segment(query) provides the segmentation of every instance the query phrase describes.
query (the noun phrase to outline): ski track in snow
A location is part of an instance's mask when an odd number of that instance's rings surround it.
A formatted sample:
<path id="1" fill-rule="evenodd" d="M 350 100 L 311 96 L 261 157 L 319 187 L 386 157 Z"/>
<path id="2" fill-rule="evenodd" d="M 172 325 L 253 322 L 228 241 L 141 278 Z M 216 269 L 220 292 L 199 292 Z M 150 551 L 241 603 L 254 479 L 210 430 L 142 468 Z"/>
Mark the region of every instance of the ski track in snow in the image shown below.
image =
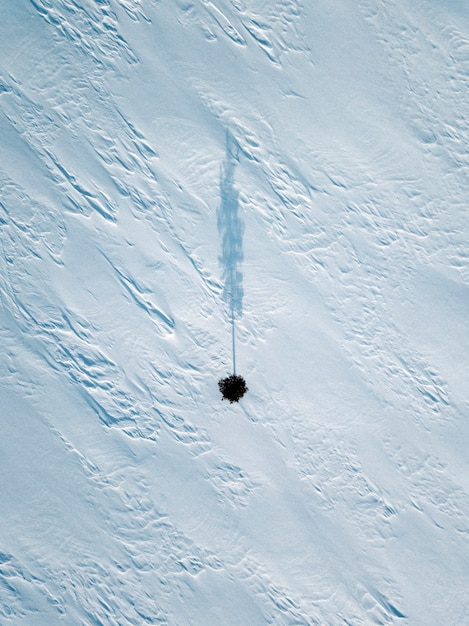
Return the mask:
<path id="1" fill-rule="evenodd" d="M 7 624 L 328 625 L 408 624 L 459 626 L 469 621 L 468 569 L 469 495 L 467 452 L 469 398 L 467 394 L 469 250 L 467 237 L 469 16 L 463 3 L 360 0 L 357 4 L 267 0 L 20 0 L 2 7 L 0 87 L 0 410 L 1 422 L 0 622 Z M 230 318 L 223 300 L 230 271 L 236 271 L 237 343 L 238 368 L 250 390 L 239 406 L 222 403 L 215 383 L 231 369 Z M 236 242 L 224 241 L 224 258 L 216 219 L 228 192 L 245 230 Z M 230 162 L 226 137 L 236 149 L 236 164 Z"/>

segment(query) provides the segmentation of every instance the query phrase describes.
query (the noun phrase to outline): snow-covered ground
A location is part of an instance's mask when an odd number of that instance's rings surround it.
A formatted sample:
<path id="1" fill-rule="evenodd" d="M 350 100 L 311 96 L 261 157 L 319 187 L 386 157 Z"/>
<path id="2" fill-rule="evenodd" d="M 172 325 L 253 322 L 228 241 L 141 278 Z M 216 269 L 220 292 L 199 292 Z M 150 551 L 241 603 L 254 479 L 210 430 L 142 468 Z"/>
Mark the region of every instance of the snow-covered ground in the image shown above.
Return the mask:
<path id="1" fill-rule="evenodd" d="M 460 0 L 0 0 L 0 623 L 38 626 L 167 624 L 171 626 L 358 625 L 466 626 L 469 619 L 469 4 Z M 250 391 L 239 404 L 222 403 L 217 381 L 232 372 L 231 314 L 235 319 L 237 372 L 245 377 Z"/>

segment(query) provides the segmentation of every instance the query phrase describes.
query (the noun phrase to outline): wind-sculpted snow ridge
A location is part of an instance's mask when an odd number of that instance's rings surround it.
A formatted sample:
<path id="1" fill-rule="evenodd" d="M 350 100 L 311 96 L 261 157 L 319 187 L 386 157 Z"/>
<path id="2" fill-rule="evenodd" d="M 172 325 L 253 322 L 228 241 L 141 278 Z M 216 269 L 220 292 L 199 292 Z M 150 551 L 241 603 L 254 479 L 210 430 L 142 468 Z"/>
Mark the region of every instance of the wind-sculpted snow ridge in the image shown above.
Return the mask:
<path id="1" fill-rule="evenodd" d="M 312 3 L 289 1 L 20 0 L 4 4 L 1 23 L 0 120 L 0 490 L 0 624 L 160 624 L 188 626 L 397 624 L 459 626 L 467 622 L 469 565 L 468 358 L 469 255 L 467 250 L 469 23 L 463 3 L 358 2 Z M 250 392 L 239 406 L 220 401 L 216 380 L 235 363 L 226 328 L 231 314 Z"/>

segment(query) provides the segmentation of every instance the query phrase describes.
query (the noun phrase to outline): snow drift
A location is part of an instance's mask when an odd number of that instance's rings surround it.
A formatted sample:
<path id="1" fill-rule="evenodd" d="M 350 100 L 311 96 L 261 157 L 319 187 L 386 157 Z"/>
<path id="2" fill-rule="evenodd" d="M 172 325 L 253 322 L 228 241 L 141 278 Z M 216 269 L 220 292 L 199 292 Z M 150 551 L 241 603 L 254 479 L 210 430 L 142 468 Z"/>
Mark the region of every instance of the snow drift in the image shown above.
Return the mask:
<path id="1" fill-rule="evenodd" d="M 0 420 L 1 426 L 0 621 L 6 624 L 331 625 L 392 624 L 460 626 L 469 622 L 469 467 L 467 458 L 469 342 L 468 159 L 469 16 L 464 2 L 246 0 L 17 0 L 1 3 L 0 128 Z M 233 371 L 230 315 L 236 322 L 236 368 L 246 379 L 250 392 L 237 404 L 222 403 L 216 381 Z M 231 212 L 237 218 L 230 232 L 222 218 Z"/>

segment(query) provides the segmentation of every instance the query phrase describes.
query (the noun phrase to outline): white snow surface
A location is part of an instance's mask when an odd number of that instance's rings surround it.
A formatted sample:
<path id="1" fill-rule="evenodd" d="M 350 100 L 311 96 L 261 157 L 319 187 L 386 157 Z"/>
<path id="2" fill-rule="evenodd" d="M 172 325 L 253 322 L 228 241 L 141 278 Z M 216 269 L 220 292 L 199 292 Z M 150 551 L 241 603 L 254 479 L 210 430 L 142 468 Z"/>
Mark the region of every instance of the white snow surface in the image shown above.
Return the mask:
<path id="1" fill-rule="evenodd" d="M 166 624 L 172 626 L 355 625 L 466 626 L 469 619 L 469 4 L 462 0 L 0 0 L 0 623 L 38 626 Z M 235 288 L 236 371 L 245 377 L 249 391 L 239 404 L 222 401 L 217 381 L 232 372 L 231 316 L 226 291 Z M 219 225 L 233 215 L 235 231 Z"/>

